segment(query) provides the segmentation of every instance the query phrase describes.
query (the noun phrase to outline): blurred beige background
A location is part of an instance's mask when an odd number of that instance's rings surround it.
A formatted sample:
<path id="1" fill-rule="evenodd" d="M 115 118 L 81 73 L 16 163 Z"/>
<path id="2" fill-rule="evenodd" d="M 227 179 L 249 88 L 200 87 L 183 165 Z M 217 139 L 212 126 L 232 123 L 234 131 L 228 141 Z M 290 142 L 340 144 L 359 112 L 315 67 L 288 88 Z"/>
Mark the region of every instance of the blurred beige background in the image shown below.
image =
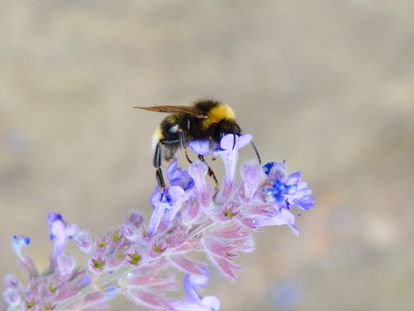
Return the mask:
<path id="1" fill-rule="evenodd" d="M 150 147 L 151 136 L 162 115 L 132 110 L 132 105 L 185 104 L 198 97 L 212 97 L 232 104 L 244 130 L 253 134 L 265 161 L 286 159 L 289 170 L 301 169 L 315 193 L 317 207 L 297 221 L 302 234 L 298 239 L 285 227 L 273 228 L 257 236 L 257 253 L 242 256 L 238 261 L 244 269 L 237 284 L 232 284 L 215 272 L 206 293 L 218 295 L 226 310 L 414 310 L 413 190 L 414 112 L 414 2 L 409 0 L 293 1 L 107 1 L 100 0 L 0 1 L 0 275 L 18 268 L 8 240 L 13 233 L 23 233 L 32 237 L 30 252 L 39 267 L 45 267 L 50 249 L 46 219 L 47 211 L 59 211 L 69 220 L 98 233 L 121 223 L 130 209 L 137 207 L 149 215 L 148 196 L 155 184 Z M 127 301 L 121 298 L 111 303 L 111 310 L 137 310 Z M 244 158 L 254 157 L 250 149 L 246 149 Z"/>

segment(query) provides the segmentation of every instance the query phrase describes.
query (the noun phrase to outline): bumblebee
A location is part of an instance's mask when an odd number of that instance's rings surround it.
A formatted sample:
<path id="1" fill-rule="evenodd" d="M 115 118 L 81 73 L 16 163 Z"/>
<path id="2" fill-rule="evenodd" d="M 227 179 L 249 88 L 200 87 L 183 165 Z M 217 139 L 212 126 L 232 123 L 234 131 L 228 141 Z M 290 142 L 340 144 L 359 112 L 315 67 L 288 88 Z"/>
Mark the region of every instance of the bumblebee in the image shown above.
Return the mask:
<path id="1" fill-rule="evenodd" d="M 193 141 L 210 141 L 210 153 L 213 157 L 213 150 L 219 143 L 222 137 L 228 134 L 234 134 L 234 145 L 236 142 L 236 136 L 240 136 L 242 132 L 240 127 L 236 121 L 235 113 L 229 105 L 213 100 L 198 100 L 191 106 L 167 106 L 133 107 L 150 111 L 158 112 L 171 113 L 161 123 L 157 128 L 154 134 L 152 144 L 152 148 L 154 152 L 153 164 L 156 169 L 156 179 L 158 184 L 164 193 L 166 187 L 161 167 L 163 161 L 170 161 L 179 149 L 184 149 L 186 159 L 191 163 L 187 150 L 188 144 Z M 256 147 L 252 141 L 251 144 L 261 164 L 261 159 Z M 208 165 L 208 174 L 214 178 L 217 185 L 217 179 Z M 198 155 L 199 159 L 204 161 L 204 156 Z"/>

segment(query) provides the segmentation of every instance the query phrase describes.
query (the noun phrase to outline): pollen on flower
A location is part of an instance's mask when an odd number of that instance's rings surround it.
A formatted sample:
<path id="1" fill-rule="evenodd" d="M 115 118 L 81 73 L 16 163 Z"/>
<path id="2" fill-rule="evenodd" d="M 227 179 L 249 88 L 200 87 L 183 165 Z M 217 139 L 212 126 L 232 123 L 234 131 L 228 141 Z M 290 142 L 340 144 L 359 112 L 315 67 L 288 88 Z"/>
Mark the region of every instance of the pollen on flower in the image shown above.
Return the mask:
<path id="1" fill-rule="evenodd" d="M 148 231 L 145 227 L 144 229 L 143 227 L 142 232 L 143 237 L 148 237 L 149 235 Z"/>
<path id="2" fill-rule="evenodd" d="M 120 251 L 119 250 L 116 254 L 116 258 L 120 259 L 124 259 L 125 257 L 125 256 L 124 252 Z"/>
<path id="3" fill-rule="evenodd" d="M 121 237 L 118 231 L 115 231 L 112 237 L 112 240 L 115 242 L 119 241 L 121 238 Z"/>
<path id="4" fill-rule="evenodd" d="M 164 247 L 160 244 L 154 244 L 152 248 L 152 249 L 154 252 L 155 253 L 160 254 L 164 252 L 166 248 L 167 247 Z"/>
<path id="5" fill-rule="evenodd" d="M 102 270 L 104 268 L 105 264 L 104 260 L 102 260 L 102 259 L 98 257 L 98 258 L 92 260 L 92 265 L 94 269 L 98 270 Z"/>
<path id="6" fill-rule="evenodd" d="M 107 244 L 104 240 L 100 241 L 99 241 L 97 245 L 98 245 L 99 248 L 105 248 Z"/>
<path id="7" fill-rule="evenodd" d="M 29 300 L 31 301 L 26 302 L 26 307 L 27 309 L 31 309 L 35 307 L 36 306 L 36 302 L 33 300 Z"/>
<path id="8" fill-rule="evenodd" d="M 236 213 L 231 209 L 225 209 L 223 212 L 223 213 L 225 217 L 230 219 L 235 217 L 238 214 Z"/>
<path id="9" fill-rule="evenodd" d="M 48 287 L 49 292 L 53 294 L 54 293 L 56 292 L 56 287 L 55 287 L 51 284 L 49 284 Z"/>
<path id="10" fill-rule="evenodd" d="M 139 264 L 141 260 L 141 256 L 136 252 L 133 253 L 129 254 L 128 255 L 128 261 L 131 265 L 135 266 Z"/>

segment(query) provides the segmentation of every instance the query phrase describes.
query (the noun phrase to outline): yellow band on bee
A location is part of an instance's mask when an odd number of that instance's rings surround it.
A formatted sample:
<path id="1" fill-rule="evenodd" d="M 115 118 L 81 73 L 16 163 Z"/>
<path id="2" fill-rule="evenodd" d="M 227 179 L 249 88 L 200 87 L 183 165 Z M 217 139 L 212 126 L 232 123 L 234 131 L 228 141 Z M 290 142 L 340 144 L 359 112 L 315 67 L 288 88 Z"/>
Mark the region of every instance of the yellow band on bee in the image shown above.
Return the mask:
<path id="1" fill-rule="evenodd" d="M 155 150 L 156 146 L 158 143 L 163 137 L 162 131 L 160 126 L 158 126 L 155 131 L 153 135 L 151 147 L 152 150 Z"/>
<path id="2" fill-rule="evenodd" d="M 231 120 L 235 120 L 235 114 L 231 107 L 225 104 L 220 104 L 220 105 L 213 107 L 207 114 L 208 118 L 204 120 L 203 121 L 203 125 L 204 129 L 206 129 L 212 125 L 212 124 L 217 123 L 225 119 Z"/>

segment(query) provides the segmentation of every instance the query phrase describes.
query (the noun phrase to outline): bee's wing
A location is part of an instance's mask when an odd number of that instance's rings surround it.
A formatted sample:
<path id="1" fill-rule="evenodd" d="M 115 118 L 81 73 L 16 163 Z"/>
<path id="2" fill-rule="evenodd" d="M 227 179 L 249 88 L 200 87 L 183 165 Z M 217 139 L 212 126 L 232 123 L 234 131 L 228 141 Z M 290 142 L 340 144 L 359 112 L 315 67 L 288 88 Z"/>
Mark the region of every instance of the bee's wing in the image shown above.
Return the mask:
<path id="1" fill-rule="evenodd" d="M 206 115 L 202 113 L 198 110 L 193 107 L 187 106 L 186 106 L 164 105 L 162 106 L 152 106 L 144 107 L 134 106 L 134 108 L 136 108 L 150 111 L 168 113 L 180 113 L 190 115 L 197 118 L 203 119 L 207 117 Z"/>

